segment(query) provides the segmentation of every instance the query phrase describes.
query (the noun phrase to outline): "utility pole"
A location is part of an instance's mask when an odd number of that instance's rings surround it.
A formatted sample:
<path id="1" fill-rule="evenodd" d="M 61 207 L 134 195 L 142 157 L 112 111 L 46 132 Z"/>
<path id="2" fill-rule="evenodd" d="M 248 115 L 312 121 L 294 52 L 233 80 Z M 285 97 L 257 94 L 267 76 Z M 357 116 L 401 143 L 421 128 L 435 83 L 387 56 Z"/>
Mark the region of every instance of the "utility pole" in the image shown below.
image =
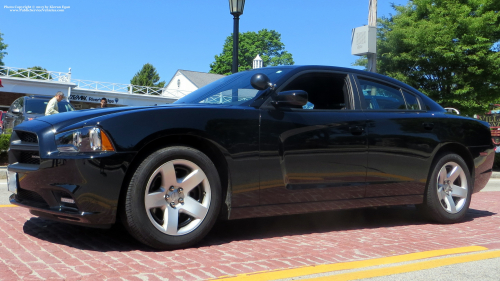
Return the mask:
<path id="1" fill-rule="evenodd" d="M 376 29 L 377 25 L 377 0 L 369 0 L 369 5 L 368 22 L 368 26 L 375 27 Z M 375 53 L 369 53 L 371 54 L 367 54 L 368 62 L 368 70 L 375 73 L 377 72 L 376 67 L 376 60 L 377 54 Z"/>
<path id="2" fill-rule="evenodd" d="M 362 56 L 367 55 L 368 61 L 367 70 L 371 72 L 376 72 L 376 53 L 377 19 L 377 0 L 369 0 L 369 4 L 368 25 L 361 26 L 353 29 L 351 39 L 351 55 Z"/>

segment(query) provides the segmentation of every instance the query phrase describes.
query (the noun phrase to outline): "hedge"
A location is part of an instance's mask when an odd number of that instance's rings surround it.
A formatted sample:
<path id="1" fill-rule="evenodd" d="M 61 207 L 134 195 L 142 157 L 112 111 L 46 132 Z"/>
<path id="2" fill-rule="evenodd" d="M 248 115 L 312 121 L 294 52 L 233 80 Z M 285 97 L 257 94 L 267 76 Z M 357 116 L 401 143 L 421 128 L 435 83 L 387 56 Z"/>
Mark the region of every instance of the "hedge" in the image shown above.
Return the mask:
<path id="1" fill-rule="evenodd" d="M 7 151 L 9 149 L 10 143 L 10 139 L 11 135 L 9 134 L 1 134 L 0 137 L 0 152 Z"/>

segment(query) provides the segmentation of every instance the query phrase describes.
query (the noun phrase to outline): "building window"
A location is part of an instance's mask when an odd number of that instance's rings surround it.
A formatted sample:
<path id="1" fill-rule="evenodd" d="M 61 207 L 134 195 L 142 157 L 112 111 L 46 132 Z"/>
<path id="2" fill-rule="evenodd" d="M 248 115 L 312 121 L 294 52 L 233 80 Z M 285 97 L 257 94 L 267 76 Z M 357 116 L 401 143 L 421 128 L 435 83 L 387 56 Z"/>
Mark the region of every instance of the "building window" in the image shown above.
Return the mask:
<path id="1" fill-rule="evenodd" d="M 181 82 L 179 78 L 177 81 L 177 86 L 180 87 L 180 82 Z"/>

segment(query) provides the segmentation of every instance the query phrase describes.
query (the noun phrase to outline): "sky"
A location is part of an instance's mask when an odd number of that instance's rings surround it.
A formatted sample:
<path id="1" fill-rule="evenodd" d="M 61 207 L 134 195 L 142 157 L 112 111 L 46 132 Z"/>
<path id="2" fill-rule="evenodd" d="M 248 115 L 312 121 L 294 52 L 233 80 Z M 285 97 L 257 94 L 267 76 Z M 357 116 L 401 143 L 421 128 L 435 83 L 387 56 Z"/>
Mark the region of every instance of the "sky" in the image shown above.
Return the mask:
<path id="1" fill-rule="evenodd" d="M 229 11 L 229 0 L 164 0 L 160 1 L 68 0 L 3 0 L 0 9 L 0 29 L 4 43 L 8 44 L 7 53 L 3 60 L 5 66 L 23 68 L 39 66 L 51 71 L 66 72 L 71 68 L 72 78 L 86 80 L 128 84 L 134 75 L 147 63 L 151 63 L 157 70 L 162 80 L 169 82 L 178 69 L 208 72 L 216 54 L 220 54 L 226 37 L 233 32 L 233 18 Z M 368 0 L 246 0 L 244 12 L 240 17 L 240 33 L 264 29 L 275 30 L 280 33 L 286 50 L 292 54 L 296 65 L 314 64 L 350 67 L 358 57 L 351 55 L 351 29 L 368 24 Z M 390 3 L 403 6 L 408 0 L 378 0 L 378 17 L 396 14 Z M 11 6 L 49 6 L 60 6 L 61 12 L 36 11 L 32 12 L 12 11 Z"/>

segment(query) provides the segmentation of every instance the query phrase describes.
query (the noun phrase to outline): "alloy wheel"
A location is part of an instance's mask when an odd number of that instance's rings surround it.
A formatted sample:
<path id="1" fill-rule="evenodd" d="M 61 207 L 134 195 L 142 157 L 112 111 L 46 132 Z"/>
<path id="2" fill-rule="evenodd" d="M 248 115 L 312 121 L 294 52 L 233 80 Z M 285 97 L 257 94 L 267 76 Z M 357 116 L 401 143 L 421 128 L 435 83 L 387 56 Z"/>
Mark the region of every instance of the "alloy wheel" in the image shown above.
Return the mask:
<path id="1" fill-rule="evenodd" d="M 202 223 L 206 216 L 210 207 L 211 195 L 211 191 L 209 182 L 203 170 L 199 166 L 192 162 L 184 159 L 176 159 L 165 163 L 155 170 L 149 179 L 145 193 L 144 204 L 145 202 L 145 210 L 151 223 L 160 231 L 166 234 L 174 236 L 184 235 L 194 230 Z"/>
<path id="2" fill-rule="evenodd" d="M 465 173 L 461 166 L 455 162 L 448 162 L 442 166 L 438 174 L 437 183 L 437 193 L 439 201 L 445 211 L 451 214 L 455 214 L 461 211 L 465 206 L 467 201 L 468 189 L 467 178 Z"/>

